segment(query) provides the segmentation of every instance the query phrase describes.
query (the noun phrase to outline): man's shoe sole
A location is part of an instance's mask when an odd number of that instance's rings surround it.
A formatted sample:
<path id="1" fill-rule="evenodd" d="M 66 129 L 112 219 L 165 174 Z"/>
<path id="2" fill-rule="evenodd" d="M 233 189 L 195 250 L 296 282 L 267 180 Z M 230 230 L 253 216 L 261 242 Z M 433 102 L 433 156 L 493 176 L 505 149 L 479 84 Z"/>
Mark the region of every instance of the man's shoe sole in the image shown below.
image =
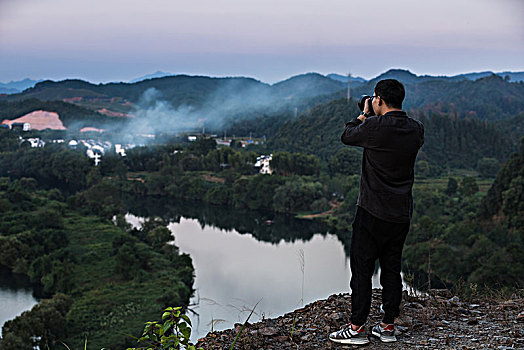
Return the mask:
<path id="1" fill-rule="evenodd" d="M 329 340 L 334 342 L 343 344 L 360 345 L 365 345 L 369 344 L 370 340 L 366 338 L 354 339 L 356 338 L 348 339 L 337 339 L 329 338 Z"/>
<path id="2" fill-rule="evenodd" d="M 385 336 L 373 330 L 372 331 L 372 335 L 379 338 L 381 342 L 388 343 L 392 342 L 396 342 L 397 340 L 395 336 Z"/>

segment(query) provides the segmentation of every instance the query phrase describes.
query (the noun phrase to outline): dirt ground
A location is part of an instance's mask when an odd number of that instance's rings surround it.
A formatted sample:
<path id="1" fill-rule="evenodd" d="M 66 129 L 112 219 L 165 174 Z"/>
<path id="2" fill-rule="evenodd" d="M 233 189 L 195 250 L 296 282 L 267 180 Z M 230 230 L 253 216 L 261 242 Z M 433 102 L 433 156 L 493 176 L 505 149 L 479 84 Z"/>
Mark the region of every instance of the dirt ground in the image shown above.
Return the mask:
<path id="1" fill-rule="evenodd" d="M 275 319 L 266 319 L 254 324 L 247 324 L 236 343 L 234 349 L 266 350 L 275 349 L 348 349 L 352 348 L 379 349 L 524 349 L 524 299 L 515 295 L 507 299 L 483 301 L 477 300 L 465 302 L 445 291 L 435 291 L 431 296 L 415 297 L 404 294 L 400 316 L 395 322 L 401 332 L 396 343 L 382 343 L 377 338 L 370 336 L 370 344 L 360 347 L 336 344 L 328 340 L 328 334 L 339 329 L 349 322 L 350 295 L 346 294 L 331 295 L 328 299 L 317 301 Z M 211 333 L 199 340 L 197 346 L 206 349 L 229 349 L 242 325 L 237 324 L 234 329 Z M 374 290 L 371 313 L 366 326 L 369 336 L 371 327 L 381 320 L 380 306 L 381 290 Z"/>

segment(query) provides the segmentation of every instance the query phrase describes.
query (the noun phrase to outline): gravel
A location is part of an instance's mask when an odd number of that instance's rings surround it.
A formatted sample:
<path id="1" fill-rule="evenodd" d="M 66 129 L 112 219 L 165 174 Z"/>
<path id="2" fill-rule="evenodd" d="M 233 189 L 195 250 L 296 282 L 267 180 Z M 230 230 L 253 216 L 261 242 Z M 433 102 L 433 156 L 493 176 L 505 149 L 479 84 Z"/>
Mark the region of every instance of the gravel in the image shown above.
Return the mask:
<path id="1" fill-rule="evenodd" d="M 524 349 L 524 299 L 516 296 L 503 300 L 476 300 L 472 302 L 463 302 L 456 296 L 451 296 L 448 291 L 432 291 L 431 296 L 411 296 L 404 292 L 400 316 L 396 321 L 397 329 L 402 331 L 396 343 L 383 344 L 378 339 L 370 336 L 370 345 L 360 347 L 336 344 L 328 340 L 328 334 L 339 329 L 349 322 L 350 306 L 350 294 L 334 294 L 323 300 L 318 300 L 292 312 L 273 319 L 265 319 L 257 323 L 247 324 L 236 343 L 234 349 L 264 350 L 297 349 L 349 349 L 353 348 L 372 349 L 458 349 L 462 350 L 475 349 Z M 210 333 L 198 341 L 197 348 L 212 349 L 229 349 L 242 325 L 237 323 L 233 329 Z M 368 335 L 372 326 L 381 320 L 380 308 L 381 290 L 374 290 L 371 311 L 367 325 Z"/>

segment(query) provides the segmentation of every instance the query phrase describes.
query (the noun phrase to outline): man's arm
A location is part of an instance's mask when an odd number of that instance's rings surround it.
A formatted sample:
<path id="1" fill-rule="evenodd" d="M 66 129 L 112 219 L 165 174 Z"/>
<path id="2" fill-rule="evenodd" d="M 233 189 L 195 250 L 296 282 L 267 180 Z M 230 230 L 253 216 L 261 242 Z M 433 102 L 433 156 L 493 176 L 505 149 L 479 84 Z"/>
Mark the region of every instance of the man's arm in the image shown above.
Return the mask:
<path id="1" fill-rule="evenodd" d="M 358 116 L 360 117 L 354 119 L 347 123 L 346 122 L 346 127 L 341 137 L 341 141 L 345 144 L 348 145 L 366 147 L 368 140 L 368 132 L 362 122 L 367 118 L 363 115 Z"/>

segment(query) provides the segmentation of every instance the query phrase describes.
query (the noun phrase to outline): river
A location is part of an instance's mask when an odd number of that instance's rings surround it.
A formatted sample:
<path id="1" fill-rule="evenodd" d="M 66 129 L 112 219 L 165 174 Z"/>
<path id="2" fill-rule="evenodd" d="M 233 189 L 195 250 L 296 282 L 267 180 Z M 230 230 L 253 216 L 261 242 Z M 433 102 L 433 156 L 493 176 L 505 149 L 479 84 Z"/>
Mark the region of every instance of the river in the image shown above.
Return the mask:
<path id="1" fill-rule="evenodd" d="M 326 226 L 313 221 L 296 219 L 292 217 L 272 213 L 224 208 L 196 203 L 165 201 L 157 199 L 130 199 L 127 203 L 127 221 L 138 227 L 146 218 L 161 217 L 173 234 L 175 244 L 181 252 L 191 256 L 195 270 L 194 296 L 192 297 L 189 315 L 193 324 L 191 340 L 195 341 L 212 330 L 220 330 L 233 327 L 235 323 L 243 323 L 253 307 L 257 306 L 249 322 L 254 322 L 263 318 L 277 317 L 316 300 L 325 298 L 334 293 L 349 292 L 349 282 L 350 276 L 348 239 L 329 233 Z M 0 270 L 0 319 L 2 323 L 13 318 L 37 303 L 26 280 Z M 379 287 L 378 268 L 373 278 L 373 287 Z"/>
<path id="2" fill-rule="evenodd" d="M 212 330 L 220 330 L 233 327 L 235 323 L 243 323 L 254 306 L 258 303 L 250 322 L 282 315 L 313 301 L 325 298 L 334 293 L 348 292 L 350 275 L 348 251 L 349 247 L 337 236 L 327 232 L 327 228 L 314 222 L 266 213 L 222 209 L 217 207 L 200 207 L 199 216 L 190 215 L 195 211 L 186 209 L 181 216 L 170 217 L 169 212 L 175 208 L 169 206 L 157 212 L 167 221 L 180 252 L 189 254 L 192 258 L 196 276 L 194 285 L 195 293 L 191 301 L 193 313 L 189 313 L 193 326 L 192 341 Z M 132 211 L 125 217 L 129 223 L 139 227 L 145 217 L 156 216 L 148 209 L 149 215 L 140 210 Z M 373 287 L 379 287 L 378 270 L 373 279 Z"/>
<path id="3" fill-rule="evenodd" d="M 0 323 L 2 327 L 5 322 L 14 318 L 19 315 L 24 311 L 29 310 L 39 302 L 33 297 L 33 293 L 28 280 L 23 276 L 10 273 L 6 268 L 0 267 Z M 0 337 L 1 335 L 1 329 L 0 331 Z"/>

